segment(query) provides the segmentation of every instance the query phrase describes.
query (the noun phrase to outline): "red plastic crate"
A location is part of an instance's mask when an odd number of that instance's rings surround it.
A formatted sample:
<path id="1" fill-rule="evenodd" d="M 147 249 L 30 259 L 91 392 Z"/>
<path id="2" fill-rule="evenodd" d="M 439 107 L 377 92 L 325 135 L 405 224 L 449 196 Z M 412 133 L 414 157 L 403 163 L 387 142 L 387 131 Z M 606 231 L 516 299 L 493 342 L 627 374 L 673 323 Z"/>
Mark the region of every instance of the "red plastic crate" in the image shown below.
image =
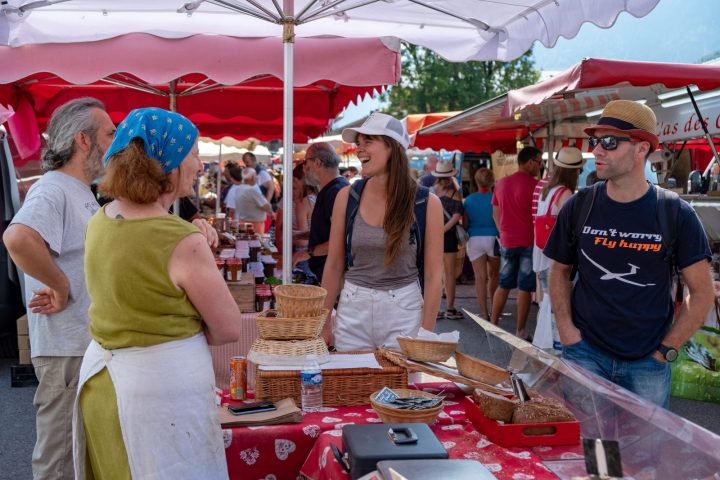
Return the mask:
<path id="1" fill-rule="evenodd" d="M 491 442 L 504 447 L 520 447 L 562 445 L 577 445 L 580 441 L 580 425 L 579 421 L 565 422 L 539 423 L 525 424 L 504 424 L 486 417 L 471 397 L 464 397 L 466 414 L 477 430 L 488 438 Z M 526 430 L 533 427 L 553 427 L 556 431 L 551 434 L 534 435 L 528 434 Z"/>

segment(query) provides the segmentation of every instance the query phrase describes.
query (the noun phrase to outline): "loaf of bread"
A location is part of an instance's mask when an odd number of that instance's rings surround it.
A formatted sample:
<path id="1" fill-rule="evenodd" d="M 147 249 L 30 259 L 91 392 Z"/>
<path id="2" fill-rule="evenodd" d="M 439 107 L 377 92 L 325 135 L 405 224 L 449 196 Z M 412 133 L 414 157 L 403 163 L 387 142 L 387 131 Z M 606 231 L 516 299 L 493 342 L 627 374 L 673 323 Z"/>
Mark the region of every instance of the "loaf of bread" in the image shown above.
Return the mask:
<path id="1" fill-rule="evenodd" d="M 544 398 L 538 399 L 523 403 L 519 403 L 514 410 L 511 423 L 517 424 L 536 423 L 561 422 L 574 421 L 575 417 L 572 414 L 560 401 L 555 399 Z"/>
<path id="2" fill-rule="evenodd" d="M 479 389 L 475 389 L 473 393 L 473 399 L 485 416 L 490 419 L 508 422 L 512 419 L 515 408 L 518 403 L 517 399 L 508 398 L 501 395 Z"/>

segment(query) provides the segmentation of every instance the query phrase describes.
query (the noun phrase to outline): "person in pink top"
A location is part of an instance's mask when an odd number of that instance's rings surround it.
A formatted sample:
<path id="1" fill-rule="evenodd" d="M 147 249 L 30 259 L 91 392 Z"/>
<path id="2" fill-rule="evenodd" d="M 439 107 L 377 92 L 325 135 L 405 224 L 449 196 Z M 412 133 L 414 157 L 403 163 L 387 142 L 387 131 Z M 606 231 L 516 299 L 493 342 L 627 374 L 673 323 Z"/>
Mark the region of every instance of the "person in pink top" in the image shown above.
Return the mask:
<path id="1" fill-rule="evenodd" d="M 492 305 L 491 322 L 496 325 L 506 303 L 510 290 L 518 287 L 517 304 L 517 317 L 516 336 L 526 339 L 525 326 L 531 300 L 531 294 L 535 289 L 535 275 L 532 268 L 532 259 L 534 239 L 532 209 L 532 199 L 542 161 L 542 152 L 534 147 L 525 147 L 518 153 L 518 172 L 502 179 L 497 182 L 492 200 L 494 218 L 500 234 L 500 242 L 501 264 L 499 286 L 494 295 Z"/>

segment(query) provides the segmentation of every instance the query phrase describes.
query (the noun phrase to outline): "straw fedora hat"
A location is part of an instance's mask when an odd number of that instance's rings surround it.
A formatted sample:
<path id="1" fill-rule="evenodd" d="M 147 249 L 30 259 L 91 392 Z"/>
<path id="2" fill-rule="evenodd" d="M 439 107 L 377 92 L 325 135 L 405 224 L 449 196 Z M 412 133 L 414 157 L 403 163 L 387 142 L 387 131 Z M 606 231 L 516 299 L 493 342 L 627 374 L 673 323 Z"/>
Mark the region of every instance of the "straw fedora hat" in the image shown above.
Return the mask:
<path id="1" fill-rule="evenodd" d="M 453 160 L 446 160 L 444 161 L 438 161 L 436 165 L 435 169 L 431 174 L 436 177 L 452 177 L 458 174 L 458 170 L 454 167 Z"/>
<path id="2" fill-rule="evenodd" d="M 592 136 L 597 129 L 609 130 L 644 141 L 649 142 L 652 150 L 656 150 L 659 142 L 656 132 L 656 117 L 653 111 L 648 107 L 644 105 L 633 101 L 625 100 L 613 100 L 606 104 L 598 123 L 584 129 L 585 133 Z"/>
<path id="3" fill-rule="evenodd" d="M 553 161 L 554 165 L 561 168 L 574 169 L 572 168 L 582 169 L 586 161 L 583 157 L 581 152 L 578 148 L 572 147 L 563 147 L 558 153 L 556 157 Z"/>

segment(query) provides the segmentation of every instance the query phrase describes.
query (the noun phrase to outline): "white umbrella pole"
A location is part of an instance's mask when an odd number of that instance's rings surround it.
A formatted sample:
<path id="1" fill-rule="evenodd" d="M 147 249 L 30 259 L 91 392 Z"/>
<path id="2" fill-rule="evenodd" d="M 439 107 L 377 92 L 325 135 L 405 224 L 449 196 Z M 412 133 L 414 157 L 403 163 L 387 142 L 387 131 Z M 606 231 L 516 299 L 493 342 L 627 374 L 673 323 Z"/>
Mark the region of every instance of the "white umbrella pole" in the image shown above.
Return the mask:
<path id="1" fill-rule="evenodd" d="M 221 160 L 222 158 L 222 143 L 219 144 L 218 163 L 218 167 L 216 183 L 216 197 L 215 218 L 217 219 L 218 215 L 221 210 L 221 192 L 222 170 Z"/>
<path id="2" fill-rule="evenodd" d="M 177 112 L 177 108 L 176 101 L 177 103 L 176 86 L 176 80 L 172 80 L 169 84 L 169 110 L 173 112 Z M 174 215 L 179 216 L 180 214 L 180 198 L 175 198 L 173 206 L 173 211 Z"/>
<path id="3" fill-rule="evenodd" d="M 294 25 L 292 21 L 294 13 L 293 0 L 284 0 L 283 5 L 285 17 L 283 40 L 284 50 L 284 120 L 283 143 L 283 189 L 282 204 L 283 208 L 282 255 L 282 282 L 286 284 L 292 282 L 292 186 L 293 150 L 293 87 L 294 65 L 293 61 L 294 53 Z"/>

